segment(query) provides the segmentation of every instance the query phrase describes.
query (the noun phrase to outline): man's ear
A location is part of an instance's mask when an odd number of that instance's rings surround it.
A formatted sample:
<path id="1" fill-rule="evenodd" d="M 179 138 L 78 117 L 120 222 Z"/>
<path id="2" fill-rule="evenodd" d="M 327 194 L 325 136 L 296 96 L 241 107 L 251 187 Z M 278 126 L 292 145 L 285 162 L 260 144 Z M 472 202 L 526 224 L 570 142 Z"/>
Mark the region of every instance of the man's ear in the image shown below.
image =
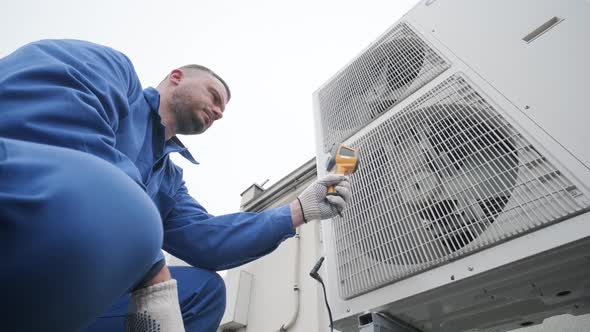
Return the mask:
<path id="1" fill-rule="evenodd" d="M 169 75 L 169 81 L 174 84 L 179 84 L 183 77 L 183 72 L 179 69 L 175 69 L 171 71 Z"/>

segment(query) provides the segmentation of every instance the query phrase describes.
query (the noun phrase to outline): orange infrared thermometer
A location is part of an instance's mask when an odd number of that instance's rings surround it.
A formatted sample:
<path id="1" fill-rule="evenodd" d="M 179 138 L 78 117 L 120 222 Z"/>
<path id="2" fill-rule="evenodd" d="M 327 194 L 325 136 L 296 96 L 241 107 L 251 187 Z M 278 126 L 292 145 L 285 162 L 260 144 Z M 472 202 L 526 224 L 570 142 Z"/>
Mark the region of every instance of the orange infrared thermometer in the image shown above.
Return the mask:
<path id="1" fill-rule="evenodd" d="M 327 168 L 329 172 L 331 170 L 335 167 L 335 174 L 349 175 L 353 173 L 357 170 L 358 166 L 358 157 L 357 150 L 353 148 L 340 144 L 337 149 L 335 155 L 329 160 Z M 333 195 L 337 193 L 333 185 L 328 188 L 328 195 Z"/>

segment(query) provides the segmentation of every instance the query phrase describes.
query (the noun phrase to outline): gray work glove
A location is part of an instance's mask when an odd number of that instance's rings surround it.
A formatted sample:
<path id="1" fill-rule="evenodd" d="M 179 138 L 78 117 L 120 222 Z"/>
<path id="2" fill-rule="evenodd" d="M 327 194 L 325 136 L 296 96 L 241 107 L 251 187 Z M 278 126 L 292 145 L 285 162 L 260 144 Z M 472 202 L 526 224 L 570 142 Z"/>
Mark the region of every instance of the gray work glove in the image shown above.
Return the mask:
<path id="1" fill-rule="evenodd" d="M 305 222 L 312 220 L 320 220 L 334 217 L 342 211 L 350 200 L 351 194 L 349 178 L 347 176 L 336 174 L 328 174 L 313 183 L 301 193 L 298 197 L 302 210 Z M 332 185 L 335 185 L 336 195 L 327 195 L 327 188 Z"/>

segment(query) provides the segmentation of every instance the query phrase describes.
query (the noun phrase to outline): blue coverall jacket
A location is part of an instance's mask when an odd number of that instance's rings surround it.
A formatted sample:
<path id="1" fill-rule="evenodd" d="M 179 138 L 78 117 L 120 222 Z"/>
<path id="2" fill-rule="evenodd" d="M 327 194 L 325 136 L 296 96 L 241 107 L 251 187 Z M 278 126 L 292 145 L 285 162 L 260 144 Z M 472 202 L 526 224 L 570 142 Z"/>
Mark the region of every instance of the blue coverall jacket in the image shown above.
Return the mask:
<path id="1" fill-rule="evenodd" d="M 26 45 L 0 60 L 0 139 L 35 143 L 85 152 L 106 161 L 122 171 L 147 193 L 159 211 L 164 232 L 163 249 L 194 266 L 209 270 L 224 270 L 244 264 L 271 252 L 285 239 L 294 235 L 289 207 L 285 206 L 260 213 L 238 213 L 212 217 L 187 191 L 181 169 L 170 160 L 170 153 L 178 152 L 191 162 L 197 163 L 176 136 L 166 142 L 159 112 L 159 92 L 151 87 L 143 90 L 131 63 L 125 55 L 110 48 L 78 40 L 45 40 Z M 22 179 L 22 185 L 13 190 L 27 192 L 27 179 Z M 159 253 L 154 262 L 163 256 Z"/>

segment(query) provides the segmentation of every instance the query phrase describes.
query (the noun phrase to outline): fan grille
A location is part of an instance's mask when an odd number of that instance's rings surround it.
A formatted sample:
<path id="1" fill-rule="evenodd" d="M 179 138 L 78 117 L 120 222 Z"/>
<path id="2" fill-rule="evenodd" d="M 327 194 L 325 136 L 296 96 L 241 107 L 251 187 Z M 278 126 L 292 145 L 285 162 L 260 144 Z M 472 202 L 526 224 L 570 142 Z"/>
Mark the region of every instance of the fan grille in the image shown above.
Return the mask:
<path id="1" fill-rule="evenodd" d="M 430 47 L 405 23 L 400 23 L 387 32 L 368 49 L 322 88 L 318 92 L 325 151 L 329 151 L 331 147 L 349 137 L 360 128 L 386 111 L 443 72 L 449 65 Z"/>
<path id="2" fill-rule="evenodd" d="M 361 166 L 353 176 L 353 198 L 343 216 L 333 219 L 334 235 L 341 297 L 350 298 L 457 258 L 580 212 L 589 207 L 588 198 L 468 84 L 461 74 L 457 74 L 448 78 L 426 94 L 351 144 L 359 150 Z"/>

